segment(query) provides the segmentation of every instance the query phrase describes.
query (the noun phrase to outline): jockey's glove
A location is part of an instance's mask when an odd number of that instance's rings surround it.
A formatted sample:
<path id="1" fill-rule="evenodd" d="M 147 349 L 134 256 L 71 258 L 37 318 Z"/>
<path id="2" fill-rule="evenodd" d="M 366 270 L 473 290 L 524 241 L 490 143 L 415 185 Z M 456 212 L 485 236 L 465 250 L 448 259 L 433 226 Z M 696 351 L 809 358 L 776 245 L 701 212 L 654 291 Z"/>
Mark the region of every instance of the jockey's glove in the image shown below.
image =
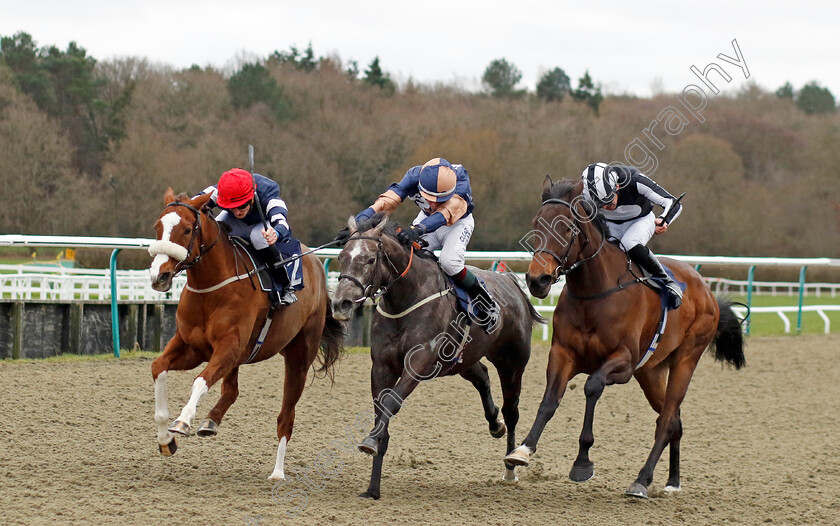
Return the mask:
<path id="1" fill-rule="evenodd" d="M 349 239 L 351 235 L 349 228 L 345 226 L 345 228 L 337 233 L 335 237 L 333 242 L 338 246 L 344 246 Z"/>
<path id="2" fill-rule="evenodd" d="M 401 230 L 397 235 L 398 241 L 404 245 L 408 245 L 418 240 L 425 232 L 425 227 L 420 224 L 418 225 L 413 225 L 407 228 Z"/>
<path id="3" fill-rule="evenodd" d="M 369 207 L 359 213 L 355 217 L 355 221 L 358 223 L 362 221 L 370 219 L 375 213 L 375 210 L 371 207 Z"/>

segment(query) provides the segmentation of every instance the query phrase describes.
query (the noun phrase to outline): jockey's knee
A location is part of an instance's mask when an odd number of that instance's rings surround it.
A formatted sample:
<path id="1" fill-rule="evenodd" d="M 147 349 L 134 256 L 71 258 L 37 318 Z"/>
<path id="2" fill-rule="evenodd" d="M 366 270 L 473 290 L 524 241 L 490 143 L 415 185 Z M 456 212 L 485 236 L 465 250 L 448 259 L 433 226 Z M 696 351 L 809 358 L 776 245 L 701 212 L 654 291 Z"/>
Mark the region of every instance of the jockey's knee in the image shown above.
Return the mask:
<path id="1" fill-rule="evenodd" d="M 461 272 L 465 267 L 463 259 L 457 258 L 447 258 L 442 253 L 439 261 L 441 268 L 446 274 L 450 276 L 454 276 Z"/>
<path id="2" fill-rule="evenodd" d="M 250 240 L 255 249 L 260 250 L 268 247 L 269 245 L 262 234 L 262 229 L 259 225 L 250 231 Z"/>

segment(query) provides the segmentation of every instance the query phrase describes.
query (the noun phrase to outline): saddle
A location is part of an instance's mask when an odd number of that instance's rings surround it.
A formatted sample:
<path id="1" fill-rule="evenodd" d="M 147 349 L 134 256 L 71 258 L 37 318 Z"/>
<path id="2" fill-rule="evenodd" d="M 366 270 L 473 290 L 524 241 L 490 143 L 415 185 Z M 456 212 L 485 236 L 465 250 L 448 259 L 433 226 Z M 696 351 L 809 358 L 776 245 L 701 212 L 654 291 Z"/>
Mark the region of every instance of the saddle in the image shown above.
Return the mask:
<path id="1" fill-rule="evenodd" d="M 244 253 L 248 256 L 253 266 L 257 271 L 256 275 L 261 290 L 267 293 L 277 292 L 282 289 L 282 285 L 276 282 L 271 273 L 261 258 L 257 255 L 256 250 L 251 243 L 243 238 L 235 236 L 230 236 L 231 242 L 237 247 L 242 249 Z M 303 269 L 301 263 L 301 259 L 297 259 L 286 264 L 285 267 L 295 291 L 300 290 L 304 288 L 303 277 Z M 280 250 L 285 259 L 298 254 L 287 254 Z"/>

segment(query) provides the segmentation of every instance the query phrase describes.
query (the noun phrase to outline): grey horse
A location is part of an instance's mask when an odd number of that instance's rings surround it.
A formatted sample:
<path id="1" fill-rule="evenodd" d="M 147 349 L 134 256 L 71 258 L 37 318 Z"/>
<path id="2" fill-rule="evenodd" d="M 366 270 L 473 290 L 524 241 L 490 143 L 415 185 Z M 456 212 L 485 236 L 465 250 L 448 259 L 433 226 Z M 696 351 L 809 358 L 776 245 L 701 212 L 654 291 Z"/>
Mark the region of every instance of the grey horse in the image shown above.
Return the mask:
<path id="1" fill-rule="evenodd" d="M 359 446 L 359 450 L 374 457 L 369 487 L 360 497 L 379 499 L 383 459 L 390 440 L 388 424 L 406 399 L 422 380 L 457 374 L 470 381 L 479 392 L 491 435 L 499 439 L 507 433 L 506 451 L 510 453 L 516 446 L 515 428 L 519 418 L 518 406 L 523 372 L 530 357 L 531 337 L 534 324 L 544 322 L 511 275 L 472 269 L 486 284 L 500 306 L 499 321 L 486 332 L 480 329 L 470 330 L 479 320 L 471 325 L 466 314 L 457 309 L 456 298 L 449 290 L 451 286 L 432 255 L 400 244 L 393 235 L 396 225 L 380 214 L 358 225 L 351 216 L 348 224 L 350 236 L 339 257 L 342 272 L 332 300 L 334 316 L 338 319 L 348 320 L 356 307 L 368 298 L 379 298 L 371 329 L 371 387 L 375 416 L 373 429 Z M 487 367 L 480 361 L 484 356 L 497 368 L 504 400 L 501 412 L 492 399 Z M 504 480 L 516 482 L 515 466 L 506 462 Z"/>

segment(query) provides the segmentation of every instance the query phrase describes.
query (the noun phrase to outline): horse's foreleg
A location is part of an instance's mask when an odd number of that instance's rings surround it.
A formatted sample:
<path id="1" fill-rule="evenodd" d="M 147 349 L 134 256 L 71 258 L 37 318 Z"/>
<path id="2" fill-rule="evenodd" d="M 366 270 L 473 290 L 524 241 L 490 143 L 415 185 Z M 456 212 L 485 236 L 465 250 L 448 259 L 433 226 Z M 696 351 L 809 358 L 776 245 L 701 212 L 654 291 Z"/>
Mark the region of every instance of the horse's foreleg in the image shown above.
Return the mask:
<path id="1" fill-rule="evenodd" d="M 371 476 L 367 490 L 358 496 L 362 498 L 372 498 L 376 500 L 380 498 L 380 484 L 384 457 L 387 451 L 390 439 L 390 435 L 387 423 L 382 423 L 383 407 L 380 402 L 385 394 L 390 393 L 397 382 L 399 374 L 380 362 L 375 361 L 371 370 L 371 391 L 374 402 L 374 429 L 383 428 L 379 443 L 373 442 L 374 451 L 366 450 L 359 446 L 360 450 L 374 455 L 372 465 Z"/>
<path id="2" fill-rule="evenodd" d="M 695 357 L 687 360 L 677 361 L 671 368 L 668 379 L 664 404 L 657 421 L 654 445 L 648 458 L 635 481 L 631 485 L 627 491 L 628 495 L 646 498 L 648 494 L 647 489 L 652 482 L 655 467 L 666 445 L 671 444 L 670 457 L 671 464 L 668 483 L 669 491 L 679 490 L 679 441 L 682 435 L 682 428 L 679 408 L 687 392 L 688 386 L 701 353 L 695 353 Z"/>
<path id="3" fill-rule="evenodd" d="M 600 368 L 587 379 L 584 388 L 586 403 L 583 427 L 579 439 L 579 452 L 569 475 L 570 479 L 576 482 L 583 482 L 590 479 L 594 473 L 593 464 L 589 458 L 589 451 L 594 442 L 593 426 L 595 407 L 606 386 L 618 383 L 627 383 L 632 376 L 633 372 L 630 352 L 626 348 L 615 352 L 604 362 Z"/>
<path id="4" fill-rule="evenodd" d="M 162 354 L 154 360 L 151 366 L 155 392 L 155 411 L 154 418 L 158 432 L 157 437 L 160 453 L 165 456 L 172 456 L 177 451 L 177 441 L 172 433 L 168 429 L 169 420 L 167 382 L 168 370 L 181 370 L 192 369 L 201 363 L 201 358 L 189 347 L 183 341 L 177 333 L 167 344 Z"/>
<path id="5" fill-rule="evenodd" d="M 238 375 L 239 367 L 236 367 L 226 376 L 223 379 L 221 387 L 221 395 L 217 403 L 202 422 L 196 434 L 202 437 L 215 436 L 218 431 L 218 427 L 227 411 L 237 398 L 239 393 L 238 386 Z"/>
<path id="6" fill-rule="evenodd" d="M 192 429 L 191 424 L 197 410 L 197 406 L 203 397 L 216 382 L 230 373 L 233 369 L 239 365 L 239 355 L 241 350 L 238 342 L 238 338 L 235 334 L 213 344 L 213 353 L 207 365 L 193 382 L 191 393 L 189 400 L 182 410 L 178 418 L 169 426 L 168 431 L 186 436 L 190 436 Z"/>
<path id="7" fill-rule="evenodd" d="M 547 383 L 543 398 L 540 404 L 535 421 L 523 443 L 505 457 L 506 465 L 515 466 L 528 466 L 530 462 L 530 455 L 536 451 L 538 441 L 545 427 L 554 414 L 564 394 L 569 380 L 577 374 L 574 359 L 570 352 L 559 346 L 553 346 L 550 352 L 546 374 Z"/>
<path id="8" fill-rule="evenodd" d="M 495 405 L 492 398 L 490 385 L 490 381 L 487 367 L 479 361 L 460 373 L 462 377 L 471 382 L 479 393 L 491 436 L 495 438 L 500 438 L 506 434 L 506 427 L 500 416 L 500 410 Z"/>

